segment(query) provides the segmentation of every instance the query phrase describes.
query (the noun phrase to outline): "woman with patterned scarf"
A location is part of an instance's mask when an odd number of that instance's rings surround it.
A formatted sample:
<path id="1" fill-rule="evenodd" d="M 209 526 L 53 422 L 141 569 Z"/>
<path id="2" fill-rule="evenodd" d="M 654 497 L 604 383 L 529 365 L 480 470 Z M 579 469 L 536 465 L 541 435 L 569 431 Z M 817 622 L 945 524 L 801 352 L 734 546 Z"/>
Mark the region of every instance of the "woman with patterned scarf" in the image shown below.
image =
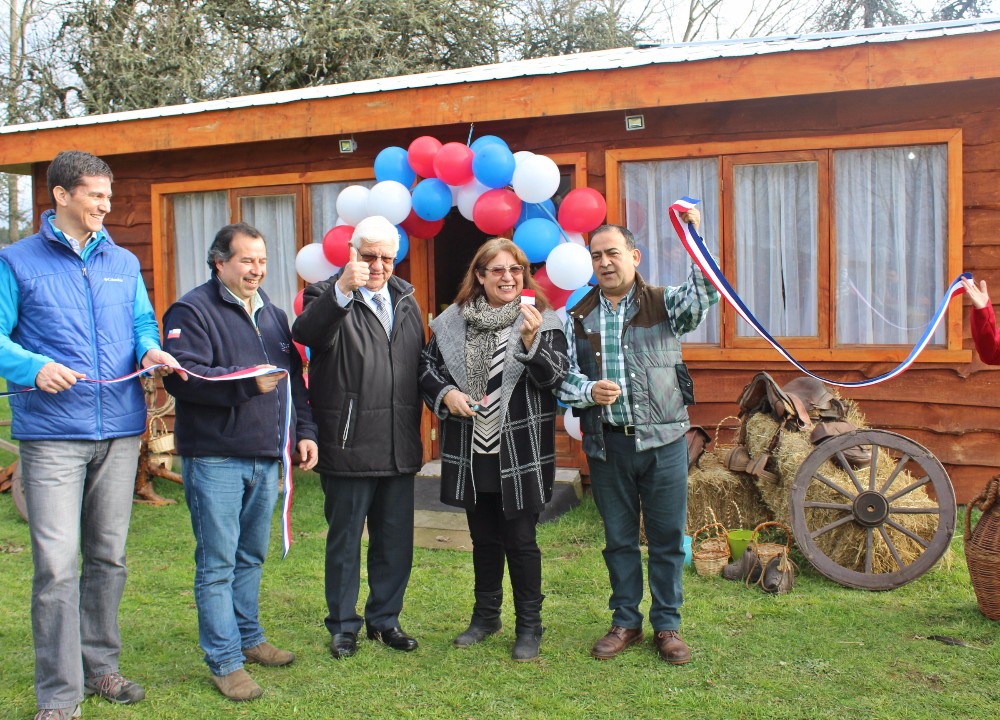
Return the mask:
<path id="1" fill-rule="evenodd" d="M 481 246 L 471 262 L 453 305 L 430 323 L 433 334 L 421 357 L 420 383 L 425 402 L 440 419 L 442 477 L 441 498 L 443 503 L 465 508 L 473 544 L 475 600 L 470 626 L 453 641 L 458 648 L 475 644 L 501 629 L 502 584 L 505 559 L 510 573 L 516 617 L 516 639 L 512 654 L 514 661 L 537 660 L 543 628 L 541 621 L 541 555 L 535 538 L 538 515 L 551 498 L 555 471 L 555 390 L 561 383 L 568 369 L 567 346 L 561 323 L 532 279 L 526 256 L 510 239 L 493 238 Z M 533 290 L 537 301 L 533 304 L 522 290 Z"/>

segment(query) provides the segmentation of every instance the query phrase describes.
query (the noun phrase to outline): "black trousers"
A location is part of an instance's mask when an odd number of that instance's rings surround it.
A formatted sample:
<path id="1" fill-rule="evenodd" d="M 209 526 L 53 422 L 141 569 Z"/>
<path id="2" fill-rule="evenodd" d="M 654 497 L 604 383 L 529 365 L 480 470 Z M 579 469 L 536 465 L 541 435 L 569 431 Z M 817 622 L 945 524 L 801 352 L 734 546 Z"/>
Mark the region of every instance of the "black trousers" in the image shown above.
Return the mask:
<path id="1" fill-rule="evenodd" d="M 325 576 L 325 592 L 329 613 L 324 622 L 330 633 L 358 632 L 363 623 L 356 610 L 360 583 L 361 541 L 366 519 L 368 526 L 367 574 L 369 593 L 364 612 L 364 622 L 371 630 L 384 630 L 398 626 L 405 591 L 412 567 L 414 514 L 414 475 L 373 478 L 350 478 L 322 475 L 321 481 L 325 496 L 324 511 L 329 527 L 326 543 Z"/>
<path id="2" fill-rule="evenodd" d="M 477 500 L 475 508 L 466 512 L 473 545 L 473 559 L 476 593 L 494 593 L 502 590 L 505 560 L 509 571 L 515 603 L 537 600 L 541 598 L 541 555 L 536 539 L 537 514 L 522 514 L 509 519 L 504 516 L 501 494 L 497 492 L 477 492 Z M 482 482 L 484 473 L 495 472 L 499 481 L 499 456 L 483 456 L 476 454 L 474 458 L 474 470 L 477 488 L 483 485 L 490 487 L 492 482 Z"/>

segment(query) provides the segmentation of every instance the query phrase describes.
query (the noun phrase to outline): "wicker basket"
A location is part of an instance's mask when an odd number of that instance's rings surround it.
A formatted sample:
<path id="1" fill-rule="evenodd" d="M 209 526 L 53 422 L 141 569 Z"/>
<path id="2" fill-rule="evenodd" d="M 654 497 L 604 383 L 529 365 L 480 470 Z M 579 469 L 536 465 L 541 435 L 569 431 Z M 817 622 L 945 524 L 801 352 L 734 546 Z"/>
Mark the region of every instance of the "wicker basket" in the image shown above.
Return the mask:
<path id="1" fill-rule="evenodd" d="M 720 575 L 723 568 L 728 563 L 730 555 L 727 530 L 721 523 L 715 522 L 706 525 L 694 533 L 692 537 L 692 560 L 698 574 L 704 576 Z"/>
<path id="2" fill-rule="evenodd" d="M 787 557 L 791 547 L 792 537 L 792 532 L 786 525 L 777 521 L 769 521 L 759 524 L 753 531 L 748 548 L 754 551 L 762 568 L 774 558 L 783 555 Z M 762 530 L 769 527 L 779 529 L 784 532 L 786 539 L 785 543 L 760 542 L 758 538 Z"/>
<path id="3" fill-rule="evenodd" d="M 993 620 L 1000 620 L 1000 501 L 1000 474 L 991 479 L 982 492 L 970 501 L 967 505 L 964 542 L 967 565 L 979 608 L 986 617 Z M 983 512 L 973 530 L 971 526 L 972 507 L 977 504 Z"/>
<path id="4" fill-rule="evenodd" d="M 162 417 L 156 416 L 151 419 L 149 426 L 149 434 L 148 447 L 151 454 L 165 454 L 173 452 L 175 448 L 174 435 L 167 430 L 166 424 Z"/>

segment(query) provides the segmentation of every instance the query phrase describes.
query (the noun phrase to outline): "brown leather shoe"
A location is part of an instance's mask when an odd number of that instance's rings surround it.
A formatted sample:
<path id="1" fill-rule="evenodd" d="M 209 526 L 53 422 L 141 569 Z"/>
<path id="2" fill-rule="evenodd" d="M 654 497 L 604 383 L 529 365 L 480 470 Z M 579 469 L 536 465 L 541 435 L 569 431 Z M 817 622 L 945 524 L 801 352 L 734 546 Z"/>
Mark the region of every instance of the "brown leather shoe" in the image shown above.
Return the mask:
<path id="1" fill-rule="evenodd" d="M 610 659 L 616 657 L 628 647 L 643 640 L 644 636 L 641 628 L 624 628 L 616 626 L 612 626 L 609 632 L 595 643 L 591 651 L 592 658 L 601 659 Z"/>
<path id="2" fill-rule="evenodd" d="M 238 702 L 252 700 L 261 696 L 263 691 L 244 669 L 240 668 L 224 676 L 211 675 L 211 679 L 218 689 L 227 699 Z"/>
<path id="3" fill-rule="evenodd" d="M 275 667 L 284 666 L 290 664 L 295 660 L 295 656 L 292 652 L 280 649 L 265 641 L 253 647 L 243 649 L 242 651 L 247 663 L 256 663 L 264 666 Z"/>
<path id="4" fill-rule="evenodd" d="M 687 644 L 682 640 L 677 631 L 673 630 L 663 630 L 655 633 L 654 642 L 662 659 L 667 662 L 672 664 L 679 665 L 687 663 L 691 660 L 691 653 Z"/>

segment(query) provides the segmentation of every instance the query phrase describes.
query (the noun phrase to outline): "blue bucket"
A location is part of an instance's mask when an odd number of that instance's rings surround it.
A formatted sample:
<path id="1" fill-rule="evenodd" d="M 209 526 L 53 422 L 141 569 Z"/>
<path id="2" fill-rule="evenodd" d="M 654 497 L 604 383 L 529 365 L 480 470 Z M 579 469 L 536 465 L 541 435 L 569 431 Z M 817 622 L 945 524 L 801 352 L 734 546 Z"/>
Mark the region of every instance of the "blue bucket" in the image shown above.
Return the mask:
<path id="1" fill-rule="evenodd" d="M 692 562 L 692 537 L 685 535 L 683 542 L 683 547 L 685 556 L 684 561 L 684 566 L 690 566 Z"/>

